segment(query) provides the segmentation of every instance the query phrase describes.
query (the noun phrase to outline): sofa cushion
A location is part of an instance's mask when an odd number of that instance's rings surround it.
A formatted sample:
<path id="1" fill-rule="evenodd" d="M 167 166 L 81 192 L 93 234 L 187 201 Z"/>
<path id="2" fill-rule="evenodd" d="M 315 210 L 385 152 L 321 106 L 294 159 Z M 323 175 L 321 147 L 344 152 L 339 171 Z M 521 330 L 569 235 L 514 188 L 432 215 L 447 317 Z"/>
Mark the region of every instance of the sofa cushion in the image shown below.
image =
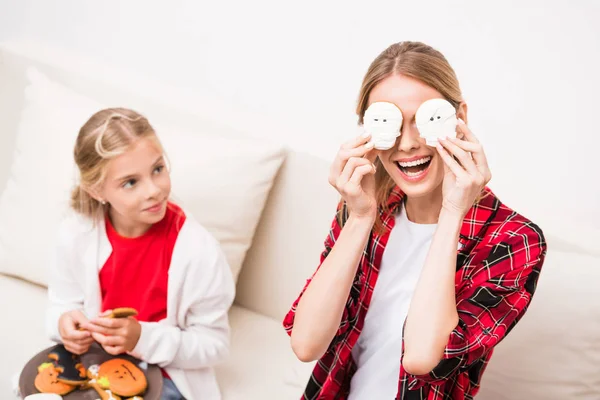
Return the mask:
<path id="1" fill-rule="evenodd" d="M 251 400 L 274 399 L 300 399 L 315 363 L 302 363 L 296 358 L 291 349 L 289 338 L 279 322 L 235 305 L 230 311 L 230 323 L 232 328 L 231 347 L 231 355 L 227 362 L 217 367 L 217 374 L 224 400 L 233 400 L 242 399 Z"/>
<path id="2" fill-rule="evenodd" d="M 477 400 L 541 399 L 550 400 L 578 399 L 589 400 L 600 399 L 600 307 L 598 303 L 598 283 L 600 279 L 600 258 L 588 255 L 556 251 L 550 248 L 540 276 L 537 289 L 527 313 L 508 336 L 497 346 L 482 380 L 482 387 Z"/>
<path id="3" fill-rule="evenodd" d="M 0 272 L 21 277 L 43 285 L 47 285 L 46 264 L 53 251 L 52 245 L 59 221 L 67 210 L 70 191 L 76 179 L 72 151 L 79 129 L 92 114 L 107 106 L 77 93 L 31 67 L 27 71 L 28 86 L 25 91 L 25 102 L 16 136 L 16 146 L 6 186 L 0 196 Z M 146 115 L 159 134 L 171 163 L 174 199 L 193 214 L 221 243 L 236 280 L 275 176 L 284 158 L 284 152 L 281 147 L 239 135 L 234 131 L 199 122 L 197 126 L 173 127 L 172 121 L 155 121 L 151 115 Z"/>
<path id="4" fill-rule="evenodd" d="M 3 357 L 0 367 L 0 399 L 15 399 L 13 392 L 13 380 L 17 380 L 23 366 L 37 353 L 53 343 L 45 337 L 45 315 L 47 303 L 46 290 L 41 287 L 22 280 L 0 275 L 0 302 L 3 306 L 2 328 L 3 326 L 2 341 L 0 347 Z"/>

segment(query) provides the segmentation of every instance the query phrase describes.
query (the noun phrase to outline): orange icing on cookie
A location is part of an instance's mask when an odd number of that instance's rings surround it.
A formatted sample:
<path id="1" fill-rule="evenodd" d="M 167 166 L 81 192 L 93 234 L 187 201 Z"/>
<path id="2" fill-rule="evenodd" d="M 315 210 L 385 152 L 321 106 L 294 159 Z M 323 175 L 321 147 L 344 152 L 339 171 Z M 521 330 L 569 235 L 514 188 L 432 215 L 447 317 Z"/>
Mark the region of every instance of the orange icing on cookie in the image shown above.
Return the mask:
<path id="1" fill-rule="evenodd" d="M 36 389 L 42 393 L 49 393 L 63 395 L 70 393 L 75 389 L 75 386 L 69 385 L 61 382 L 57 379 L 59 372 L 56 368 L 53 363 L 43 363 L 38 368 L 38 373 L 34 382 Z"/>
<path id="2" fill-rule="evenodd" d="M 143 393 L 147 387 L 147 381 L 145 375 L 138 367 L 128 360 L 118 358 L 114 358 L 100 365 L 98 373 L 98 384 L 104 389 L 106 389 L 119 396 L 130 397 Z"/>

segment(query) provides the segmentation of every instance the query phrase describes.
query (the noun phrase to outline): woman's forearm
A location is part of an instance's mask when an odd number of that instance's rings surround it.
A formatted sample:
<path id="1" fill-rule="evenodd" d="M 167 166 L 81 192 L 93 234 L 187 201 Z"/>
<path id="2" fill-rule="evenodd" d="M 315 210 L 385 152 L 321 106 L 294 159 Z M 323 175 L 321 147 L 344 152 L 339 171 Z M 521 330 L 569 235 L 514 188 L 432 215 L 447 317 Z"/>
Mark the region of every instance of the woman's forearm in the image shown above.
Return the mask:
<path id="1" fill-rule="evenodd" d="M 291 336 L 291 342 L 293 350 L 299 359 L 306 362 L 316 360 L 324 354 L 338 330 L 343 313 L 344 307 L 347 301 L 360 259 L 372 229 L 374 218 L 354 218 L 350 216 L 331 251 L 311 281 L 298 304 Z"/>
<path id="2" fill-rule="evenodd" d="M 457 215 L 442 211 L 439 218 L 437 227 L 422 271 L 413 296 L 404 328 L 404 339 L 405 347 L 403 361 L 403 366 L 407 372 L 417 375 L 428 373 L 440 362 L 450 334 L 458 322 L 455 294 L 455 281 L 458 239 L 463 218 Z"/>

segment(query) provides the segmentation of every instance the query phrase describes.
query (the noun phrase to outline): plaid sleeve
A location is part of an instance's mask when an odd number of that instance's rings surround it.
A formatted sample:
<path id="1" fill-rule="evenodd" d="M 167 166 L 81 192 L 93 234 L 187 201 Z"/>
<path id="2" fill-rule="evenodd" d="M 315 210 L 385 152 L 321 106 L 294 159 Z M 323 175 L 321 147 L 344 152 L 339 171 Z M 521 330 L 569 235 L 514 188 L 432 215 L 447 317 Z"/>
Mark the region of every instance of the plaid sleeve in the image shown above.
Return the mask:
<path id="1" fill-rule="evenodd" d="M 409 388 L 415 389 L 427 384 L 439 384 L 468 368 L 471 364 L 482 357 L 504 338 L 523 316 L 533 296 L 546 252 L 546 244 L 541 230 L 532 224 L 527 224 L 523 232 L 506 234 L 505 240 L 489 245 L 487 255 L 480 257 L 475 256 L 465 268 L 475 271 L 469 282 L 457 295 L 457 309 L 459 317 L 458 325 L 450 335 L 442 360 L 430 373 L 417 376 L 409 374 Z"/>
<path id="2" fill-rule="evenodd" d="M 284 318 L 283 325 L 288 335 L 291 335 L 293 327 L 297 306 L 312 279 L 317 272 L 332 249 L 341 231 L 341 229 L 337 217 L 333 219 L 329 233 L 324 242 L 324 251 L 321 253 L 319 265 L 311 277 L 307 280 L 305 285 L 298 297 L 294 302 L 290 310 Z M 344 329 L 348 326 L 347 319 L 348 321 L 348 311 L 345 307 L 342 317 L 339 330 L 336 335 L 337 336 L 343 333 Z M 345 210 L 338 208 L 338 212 L 345 213 Z"/>

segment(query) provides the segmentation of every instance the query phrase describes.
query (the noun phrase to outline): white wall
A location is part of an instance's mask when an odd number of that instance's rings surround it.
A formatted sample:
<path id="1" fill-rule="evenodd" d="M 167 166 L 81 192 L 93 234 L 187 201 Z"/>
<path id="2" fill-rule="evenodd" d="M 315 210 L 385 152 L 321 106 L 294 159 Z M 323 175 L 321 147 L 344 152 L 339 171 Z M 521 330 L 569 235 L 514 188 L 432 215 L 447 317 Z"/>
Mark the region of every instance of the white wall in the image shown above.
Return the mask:
<path id="1" fill-rule="evenodd" d="M 491 185 L 505 202 L 533 218 L 549 213 L 587 225 L 600 226 L 599 139 L 596 123 L 600 64 L 600 1 L 504 1 L 500 2 L 466 1 L 305 1 L 292 5 L 274 0 L 203 2 L 195 0 L 163 1 L 0 0 L 0 40 L 27 39 L 39 40 L 136 73 L 203 94 L 229 110 L 237 125 L 246 124 L 246 115 L 254 115 L 252 125 L 261 120 L 270 122 L 268 126 L 245 126 L 259 135 L 278 138 L 291 146 L 330 159 L 341 141 L 354 133 L 354 106 L 362 76 L 371 60 L 388 45 L 399 40 L 421 40 L 443 51 L 457 72 L 470 109 L 470 124 L 485 146 L 494 175 Z"/>

